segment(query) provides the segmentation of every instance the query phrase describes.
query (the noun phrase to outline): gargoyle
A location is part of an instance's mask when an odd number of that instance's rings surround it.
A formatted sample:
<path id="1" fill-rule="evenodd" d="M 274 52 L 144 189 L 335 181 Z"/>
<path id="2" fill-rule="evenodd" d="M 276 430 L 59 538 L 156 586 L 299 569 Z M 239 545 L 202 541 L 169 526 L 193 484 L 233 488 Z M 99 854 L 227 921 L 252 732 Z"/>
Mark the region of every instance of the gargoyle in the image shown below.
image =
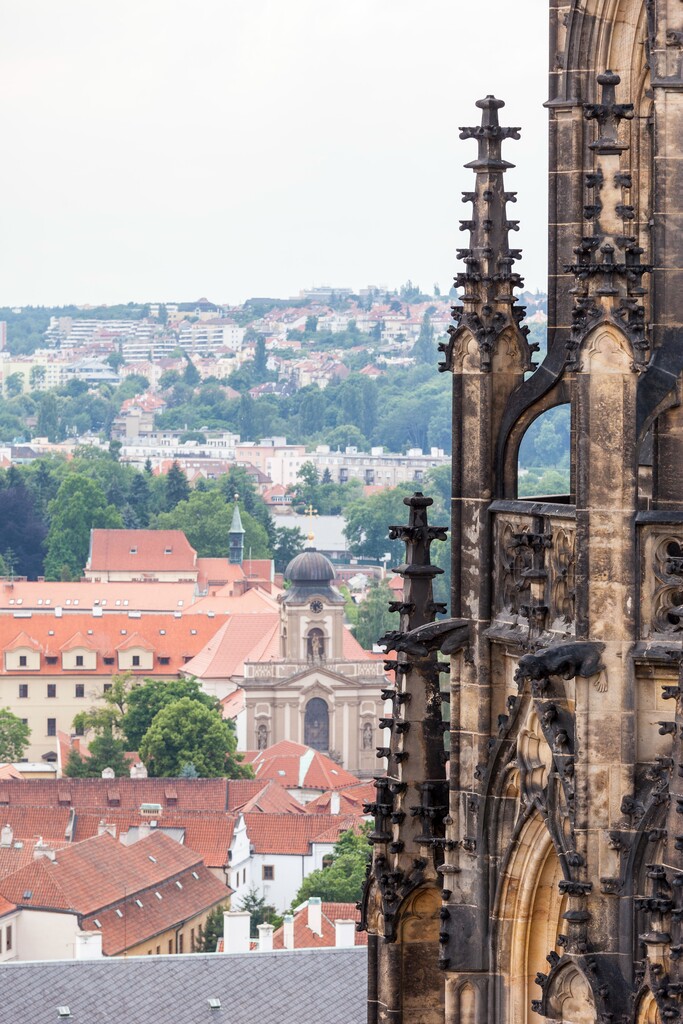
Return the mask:
<path id="1" fill-rule="evenodd" d="M 521 657 L 514 679 L 520 684 L 526 679 L 536 681 L 556 676 L 568 679 L 575 677 L 590 678 L 604 671 L 605 667 L 601 662 L 600 656 L 604 648 L 604 644 L 592 642 L 575 642 L 559 645 L 542 650 L 535 654 L 528 654 Z M 602 691 L 606 689 L 606 683 L 597 687 Z"/>
<path id="2" fill-rule="evenodd" d="M 402 652 L 419 657 L 424 657 L 431 653 L 439 651 L 445 655 L 452 654 L 461 648 L 469 641 L 470 627 L 468 620 L 450 618 L 431 622 L 407 632 L 393 631 L 388 632 L 378 641 L 379 645 L 396 652 Z"/>

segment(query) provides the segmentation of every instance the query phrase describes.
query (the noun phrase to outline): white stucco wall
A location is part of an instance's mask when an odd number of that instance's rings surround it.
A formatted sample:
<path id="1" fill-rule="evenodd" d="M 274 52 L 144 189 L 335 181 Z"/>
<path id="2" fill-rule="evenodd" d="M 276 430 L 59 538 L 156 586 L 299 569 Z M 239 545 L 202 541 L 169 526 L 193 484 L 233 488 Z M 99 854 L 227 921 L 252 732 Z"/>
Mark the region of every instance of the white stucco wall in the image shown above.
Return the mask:
<path id="1" fill-rule="evenodd" d="M 76 935 L 79 930 L 77 917 L 75 914 L 23 909 L 18 918 L 18 960 L 29 960 L 75 959 Z"/>

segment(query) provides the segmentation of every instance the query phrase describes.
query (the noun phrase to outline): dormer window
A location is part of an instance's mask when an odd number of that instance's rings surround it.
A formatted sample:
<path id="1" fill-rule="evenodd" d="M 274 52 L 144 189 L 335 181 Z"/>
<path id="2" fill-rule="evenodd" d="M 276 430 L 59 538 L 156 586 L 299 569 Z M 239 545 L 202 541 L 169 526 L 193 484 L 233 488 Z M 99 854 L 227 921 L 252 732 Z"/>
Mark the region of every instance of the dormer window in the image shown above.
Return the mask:
<path id="1" fill-rule="evenodd" d="M 169 555 L 172 554 L 172 548 L 170 547 L 168 547 L 164 549 L 164 553 L 165 555 Z"/>
<path id="2" fill-rule="evenodd" d="M 137 547 L 131 547 L 129 552 L 132 556 L 133 555 L 137 554 Z"/>

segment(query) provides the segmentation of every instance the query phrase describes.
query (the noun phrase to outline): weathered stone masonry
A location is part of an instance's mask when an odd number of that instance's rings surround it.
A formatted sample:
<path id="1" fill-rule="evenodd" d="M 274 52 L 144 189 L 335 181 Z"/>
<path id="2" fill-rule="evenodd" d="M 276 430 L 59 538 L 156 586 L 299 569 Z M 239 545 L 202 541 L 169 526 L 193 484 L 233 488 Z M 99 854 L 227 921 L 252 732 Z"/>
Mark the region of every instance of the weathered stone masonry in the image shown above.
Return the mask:
<path id="1" fill-rule="evenodd" d="M 520 130 L 500 125 L 502 102 L 490 96 L 479 102 L 481 124 L 460 130 L 463 142 L 477 141 L 473 191 L 463 195 L 472 212 L 461 226 L 468 238 L 456 282 L 463 290 L 441 367 L 453 377 L 452 618 L 435 622 L 429 546 L 445 534 L 427 523 L 428 498 L 408 498 L 409 526 L 393 528 L 407 545 L 400 630 L 383 638 L 397 683 L 386 695 L 392 702 L 386 777 L 378 778 L 373 858 L 362 904 L 370 941 L 368 1020 L 373 1024 L 534 1024 L 549 1020 L 585 1024 L 661 1024 L 683 1020 L 683 409 L 683 3 L 679 0 L 550 0 L 549 344 L 547 357 L 533 375 L 522 310 L 514 300 L 520 251 L 510 247 L 512 193 L 505 191 L 506 154 Z M 520 500 L 517 494 L 517 457 L 522 436 L 539 414 L 566 402 L 571 408 L 571 484 L 568 496 Z"/>

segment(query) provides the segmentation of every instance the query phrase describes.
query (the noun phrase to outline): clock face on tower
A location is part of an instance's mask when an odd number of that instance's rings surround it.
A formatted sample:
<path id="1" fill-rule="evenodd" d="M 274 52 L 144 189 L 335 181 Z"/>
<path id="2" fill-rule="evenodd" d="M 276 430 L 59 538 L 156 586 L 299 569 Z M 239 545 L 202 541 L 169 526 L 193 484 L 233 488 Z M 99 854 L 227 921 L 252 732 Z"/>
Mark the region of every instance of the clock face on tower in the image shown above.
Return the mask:
<path id="1" fill-rule="evenodd" d="M 311 602 L 309 607 L 312 612 L 317 613 L 321 612 L 323 609 L 323 605 L 321 601 L 316 599 Z"/>

